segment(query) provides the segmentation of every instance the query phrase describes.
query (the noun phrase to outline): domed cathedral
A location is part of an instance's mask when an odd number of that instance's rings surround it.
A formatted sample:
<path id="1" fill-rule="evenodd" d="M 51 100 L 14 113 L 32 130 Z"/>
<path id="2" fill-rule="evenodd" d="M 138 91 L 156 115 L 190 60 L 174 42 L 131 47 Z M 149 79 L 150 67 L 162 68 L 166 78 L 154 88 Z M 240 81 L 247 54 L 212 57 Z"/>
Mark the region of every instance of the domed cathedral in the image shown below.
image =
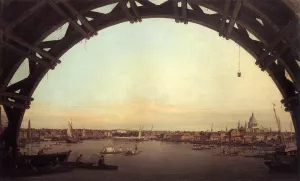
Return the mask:
<path id="1" fill-rule="evenodd" d="M 254 118 L 254 114 L 252 111 L 252 114 L 250 118 L 249 117 L 248 128 L 245 130 L 248 132 L 259 132 L 259 129 L 257 121 L 255 117 Z"/>

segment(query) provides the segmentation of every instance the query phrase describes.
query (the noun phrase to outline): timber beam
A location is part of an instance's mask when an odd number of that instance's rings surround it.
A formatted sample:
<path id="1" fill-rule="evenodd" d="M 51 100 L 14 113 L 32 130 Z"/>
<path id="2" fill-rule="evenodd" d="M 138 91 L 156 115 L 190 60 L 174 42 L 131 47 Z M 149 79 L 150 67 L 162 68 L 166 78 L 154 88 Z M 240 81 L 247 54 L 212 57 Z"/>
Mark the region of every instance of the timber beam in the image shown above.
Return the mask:
<path id="1" fill-rule="evenodd" d="M 182 0 L 181 3 L 181 11 L 182 9 L 181 14 L 181 20 L 180 18 L 181 22 L 185 23 L 183 24 L 188 24 L 187 9 L 187 0 Z"/>
<path id="2" fill-rule="evenodd" d="M 172 1 L 172 5 L 174 17 L 176 23 L 183 22 L 184 24 L 188 24 L 188 17 L 187 12 L 188 14 L 188 10 L 187 8 L 188 4 L 187 0 L 169 0 Z M 179 1 L 181 3 L 181 7 L 178 6 Z M 198 8 L 200 9 L 199 6 Z"/>
<path id="3" fill-rule="evenodd" d="M 296 95 L 282 100 L 281 103 L 284 104 L 285 108 L 285 111 L 289 112 L 290 110 L 291 112 L 292 108 L 300 105 L 300 96 L 298 92 Z"/>
<path id="4" fill-rule="evenodd" d="M 221 23 L 219 32 L 219 36 L 224 36 L 225 34 L 225 27 L 228 19 L 229 11 L 231 5 L 231 1 L 233 0 L 225 0 L 225 3 L 223 16 L 221 20 Z"/>
<path id="5" fill-rule="evenodd" d="M 77 17 L 78 17 L 78 18 L 83 25 L 90 31 L 88 35 L 89 37 L 97 35 L 97 32 L 95 28 L 89 23 L 87 19 L 83 16 L 70 4 L 66 1 L 62 1 L 62 3 L 71 13 Z"/>
<path id="6" fill-rule="evenodd" d="M 0 100 L 0 105 L 11 107 L 16 108 L 25 109 L 29 109 L 30 107 L 30 102 L 23 104 L 19 103 L 6 100 Z"/>
<path id="7" fill-rule="evenodd" d="M 237 1 L 234 8 L 233 13 L 230 20 L 227 30 L 226 37 L 226 39 L 229 39 L 231 35 L 231 33 L 236 22 L 236 20 L 242 6 L 243 0 L 237 0 Z"/>
<path id="8" fill-rule="evenodd" d="M 264 52 L 263 52 L 255 63 L 260 66 L 264 70 L 268 67 L 288 49 L 288 46 L 286 45 L 282 46 L 276 54 L 275 49 L 283 41 L 285 41 L 285 38 L 293 24 L 296 22 L 294 21 L 290 21 L 277 35 L 273 41 L 274 42 L 271 42 Z M 293 41 L 297 39 L 297 37 L 295 37 Z M 271 54 L 272 56 L 272 58 L 268 58 L 270 57 Z M 275 55 L 272 55 L 273 54 Z"/>
<path id="9" fill-rule="evenodd" d="M 273 56 L 269 55 L 265 59 L 260 65 L 259 65 L 262 71 L 264 71 L 269 67 L 282 55 L 290 48 L 294 46 L 293 45 L 299 37 L 299 33 L 298 35 L 294 37 L 290 43 L 283 44 L 275 53 Z"/>
<path id="10" fill-rule="evenodd" d="M 136 17 L 132 14 L 130 10 L 132 8 L 128 8 L 127 6 L 128 0 L 121 0 L 117 6 L 116 5 L 115 9 L 120 8 L 121 8 L 121 9 L 125 14 L 125 15 L 129 21 L 129 22 L 133 24 L 133 23 L 138 21 Z"/>
<path id="11" fill-rule="evenodd" d="M 73 26 L 75 30 L 79 32 L 83 37 L 89 39 L 90 35 L 76 22 L 66 13 L 54 2 L 52 1 L 54 0 L 47 0 L 47 3 L 61 16 L 69 22 L 71 26 Z"/>
<path id="12" fill-rule="evenodd" d="M 6 91 L 13 92 L 14 92 L 21 89 L 27 84 L 29 83 L 31 77 L 30 76 L 13 84 L 9 85 L 6 89 Z"/>
<path id="13" fill-rule="evenodd" d="M 22 56 L 26 56 L 29 60 L 33 61 L 45 67 L 45 68 L 54 69 L 56 65 L 57 64 L 52 64 L 49 62 L 45 61 L 45 60 L 40 58 L 35 55 L 32 55 L 25 51 L 20 49 L 17 47 L 11 44 L 4 41 L 2 41 L 2 45 L 10 49 L 16 53 Z"/>
<path id="14" fill-rule="evenodd" d="M 130 6 L 132 10 L 136 17 L 137 21 L 141 22 L 142 21 L 140 13 L 138 9 L 138 7 L 135 1 L 133 0 L 128 1 L 130 2 Z"/>
<path id="15" fill-rule="evenodd" d="M 221 20 L 220 30 L 219 31 L 219 36 L 223 36 L 224 37 L 228 40 L 230 38 L 231 34 L 232 31 L 236 22 L 236 20 L 240 12 L 241 6 L 242 8 L 243 0 L 236 0 L 236 1 L 233 12 L 232 13 L 230 20 L 228 19 L 229 15 L 230 8 L 232 3 L 232 0 L 225 0 L 225 3 L 223 16 Z"/>
<path id="16" fill-rule="evenodd" d="M 179 9 L 178 4 L 178 0 L 170 0 L 172 1 L 172 5 L 174 17 L 176 23 L 179 23 L 180 21 Z"/>
<path id="17" fill-rule="evenodd" d="M 46 4 L 44 0 L 40 1 L 38 1 L 36 5 L 35 5 L 29 9 L 27 10 L 15 20 L 9 24 L 6 28 L 6 30 L 10 31 L 11 30 L 16 26 L 23 21 L 28 17 L 34 13 L 39 9 L 45 5 Z"/>
<path id="18" fill-rule="evenodd" d="M 16 93 L 6 92 L 0 92 L 0 97 L 5 97 L 6 99 L 6 97 L 14 99 L 17 99 L 25 101 L 33 101 L 34 99 L 30 97 L 22 95 Z"/>
<path id="19" fill-rule="evenodd" d="M 157 6 L 155 4 L 148 0 L 136 0 L 136 1 L 144 6 Z"/>
<path id="20" fill-rule="evenodd" d="M 39 54 L 40 55 L 52 61 L 52 63 L 61 63 L 61 61 L 55 57 L 51 55 L 47 52 L 40 49 L 34 46 L 20 38 L 16 36 L 9 32 L 4 32 L 4 35 L 8 38 L 23 46 L 28 49 Z"/>
<path id="21" fill-rule="evenodd" d="M 43 49 L 46 48 L 52 48 L 55 44 L 59 42 L 59 40 L 49 40 L 51 41 L 47 41 L 41 42 L 38 46 L 38 47 Z"/>

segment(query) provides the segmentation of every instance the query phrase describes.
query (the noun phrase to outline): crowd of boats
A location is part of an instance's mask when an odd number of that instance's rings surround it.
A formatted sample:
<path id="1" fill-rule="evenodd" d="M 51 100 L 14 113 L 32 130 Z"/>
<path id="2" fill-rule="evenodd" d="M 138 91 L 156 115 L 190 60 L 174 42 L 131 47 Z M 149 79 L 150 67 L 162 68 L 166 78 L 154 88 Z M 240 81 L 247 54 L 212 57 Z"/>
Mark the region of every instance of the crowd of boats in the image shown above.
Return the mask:
<path id="1" fill-rule="evenodd" d="M 140 154 L 142 151 L 138 149 L 136 144 L 134 149 L 128 148 L 124 149 L 121 147 L 116 149 L 112 147 L 106 147 L 102 149 L 99 153 L 99 162 L 95 163 L 82 162 L 83 154 L 78 157 L 75 162 L 69 162 L 68 159 L 72 151 L 71 150 L 63 152 L 53 153 L 49 154 L 45 154 L 44 148 L 40 149 L 38 153 L 33 155 L 27 155 L 26 152 L 22 153 L 19 148 L 15 160 L 11 148 L 7 154 L 4 154 L 3 149 L 1 149 L 3 157 L 1 159 L 1 176 L 8 176 L 19 177 L 34 176 L 43 174 L 47 174 L 72 171 L 74 169 L 104 170 L 117 170 L 119 166 L 105 164 L 104 159 L 104 155 L 113 154 L 122 154 L 125 156 L 132 156 Z M 50 148 L 52 146 L 46 146 Z"/>
<path id="2" fill-rule="evenodd" d="M 297 147 L 294 145 L 283 145 L 275 147 L 254 147 L 256 146 L 246 147 L 225 146 L 219 145 L 204 145 L 194 144 L 192 150 L 209 150 L 219 148 L 220 152 L 212 155 L 215 156 L 239 156 L 249 158 L 257 158 L 264 159 L 264 163 L 271 171 L 282 172 L 292 172 L 297 173 L 298 170 L 299 156 L 297 152 Z"/>
<path id="3" fill-rule="evenodd" d="M 129 148 L 123 149 L 125 148 L 120 147 L 116 149 L 113 147 L 106 147 L 99 153 L 103 155 L 108 154 L 124 154 L 126 156 L 138 155 L 139 154 L 143 151 L 139 150 L 138 149 L 136 144 L 134 149 Z"/>

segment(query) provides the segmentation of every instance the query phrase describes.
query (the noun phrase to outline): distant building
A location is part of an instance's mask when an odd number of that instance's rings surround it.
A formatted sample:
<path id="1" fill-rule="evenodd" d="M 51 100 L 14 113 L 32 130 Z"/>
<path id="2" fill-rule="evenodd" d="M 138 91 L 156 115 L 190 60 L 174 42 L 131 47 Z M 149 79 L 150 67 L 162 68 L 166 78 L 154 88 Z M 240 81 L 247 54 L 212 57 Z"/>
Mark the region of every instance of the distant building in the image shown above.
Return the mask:
<path id="1" fill-rule="evenodd" d="M 228 131 L 229 140 L 236 141 L 241 140 L 241 134 L 239 130 L 236 129 L 232 129 Z"/>
<path id="2" fill-rule="evenodd" d="M 127 133 L 127 130 L 121 129 L 116 130 L 117 133 L 123 133 L 123 134 Z"/>
<path id="3" fill-rule="evenodd" d="M 254 113 L 252 113 L 251 117 L 249 119 L 247 132 L 258 132 L 259 130 L 258 124 L 256 118 L 254 117 Z"/>

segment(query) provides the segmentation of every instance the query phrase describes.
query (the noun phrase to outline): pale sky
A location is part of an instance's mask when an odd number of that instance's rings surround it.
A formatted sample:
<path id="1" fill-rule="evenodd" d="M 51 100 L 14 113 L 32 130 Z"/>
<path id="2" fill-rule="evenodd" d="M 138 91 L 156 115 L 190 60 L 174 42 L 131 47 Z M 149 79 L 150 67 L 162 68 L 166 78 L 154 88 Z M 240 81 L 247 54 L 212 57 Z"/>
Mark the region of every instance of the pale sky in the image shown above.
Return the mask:
<path id="1" fill-rule="evenodd" d="M 280 105 L 281 95 L 276 86 L 266 72 L 262 72 L 255 64 L 255 60 L 241 48 L 241 65 L 242 77 L 238 79 L 237 75 L 239 56 L 239 46 L 232 41 L 228 41 L 218 36 L 217 32 L 211 30 L 193 23 L 187 25 L 175 23 L 172 19 L 144 19 L 142 23 L 131 24 L 127 22 L 100 31 L 97 36 L 76 45 L 61 58 L 62 62 L 41 81 L 33 96 L 35 100 L 33 101 L 30 109 L 26 112 L 22 126 L 26 128 L 29 117 L 33 128 L 66 128 L 68 119 L 72 119 L 74 128 L 110 129 L 123 128 L 138 129 L 139 125 L 144 125 L 144 129 L 150 129 L 153 123 L 154 129 L 175 130 L 207 130 L 214 122 L 214 129 L 222 129 L 236 127 L 239 119 L 243 126 L 253 111 L 259 124 L 267 128 L 271 126 L 275 131 L 277 127 L 272 108 L 272 102 L 277 105 L 276 110 L 281 120 L 283 129 L 289 129 L 291 118 Z M 28 74 L 27 61 L 14 77 L 12 82 L 19 80 Z M 64 28 L 50 38 L 59 38 Z"/>

